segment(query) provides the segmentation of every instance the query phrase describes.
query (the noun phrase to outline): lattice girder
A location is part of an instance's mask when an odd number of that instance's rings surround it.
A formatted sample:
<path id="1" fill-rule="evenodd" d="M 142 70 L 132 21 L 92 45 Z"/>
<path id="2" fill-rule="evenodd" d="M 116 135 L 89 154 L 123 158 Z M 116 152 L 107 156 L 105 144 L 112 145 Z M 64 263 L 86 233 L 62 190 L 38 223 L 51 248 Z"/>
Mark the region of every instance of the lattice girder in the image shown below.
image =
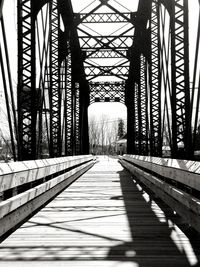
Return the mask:
<path id="1" fill-rule="evenodd" d="M 151 43 L 150 76 L 150 150 L 152 155 L 157 156 L 161 156 L 162 151 L 161 134 L 161 104 L 160 106 L 161 99 L 160 95 L 161 91 L 161 85 L 160 62 L 160 35 L 159 28 L 160 30 L 159 11 L 159 0 L 152 0 L 151 15 L 150 25 L 151 37 Z"/>
<path id="2" fill-rule="evenodd" d="M 188 39 L 188 0 L 174 0 L 172 4 L 171 24 L 172 62 L 172 149 L 172 153 L 174 157 L 185 156 L 190 158 L 191 152 L 191 129 L 190 100 L 189 77 L 189 62 Z M 181 152 L 179 153 L 180 148 Z"/>
<path id="3" fill-rule="evenodd" d="M 37 110 L 36 106 L 37 101 L 36 97 L 35 74 L 34 62 L 35 56 L 35 51 L 33 45 L 35 38 L 35 32 L 34 28 L 35 18 L 33 15 L 33 11 L 32 0 L 18 0 L 18 94 L 18 122 L 19 141 L 18 156 L 19 160 L 28 159 L 34 159 L 36 156 L 36 122 Z"/>
<path id="4" fill-rule="evenodd" d="M 132 43 L 133 39 L 133 36 L 131 35 L 121 36 L 115 35 L 117 36 L 99 36 L 95 35 L 91 36 L 87 35 L 89 36 L 79 36 L 82 50 L 84 51 L 84 50 L 92 48 L 95 49 L 111 49 L 115 48 L 126 49 L 130 47 Z"/>
<path id="5" fill-rule="evenodd" d="M 148 103 L 147 84 L 147 59 L 145 58 L 143 54 L 141 54 L 140 59 L 140 99 L 139 97 L 140 104 L 139 109 L 140 107 L 140 135 L 141 149 L 140 154 L 147 155 L 148 153 L 148 143 L 149 139 L 148 126 Z"/>
<path id="6" fill-rule="evenodd" d="M 85 51 L 83 51 L 84 58 L 87 59 L 87 58 L 94 59 L 101 59 L 108 58 L 112 59 L 117 58 L 128 58 L 128 55 L 127 50 L 118 49 L 116 52 L 113 48 L 112 50 L 110 49 L 98 50 L 94 52 L 93 49 L 88 49 Z"/>
<path id="7" fill-rule="evenodd" d="M 60 91 L 61 83 L 61 77 L 59 59 L 59 39 L 60 19 L 60 15 L 58 9 L 58 4 L 57 0 L 53 0 L 51 3 L 50 14 L 50 26 L 51 24 L 50 33 L 50 153 L 51 157 L 60 156 L 62 155 L 61 148 L 62 150 L 61 143 L 61 95 Z"/>
<path id="8" fill-rule="evenodd" d="M 76 13 L 75 16 L 75 22 L 76 20 L 77 24 L 84 23 L 121 23 L 128 22 L 133 23 L 134 19 L 136 13 L 134 12 L 130 13 L 123 13 L 123 17 L 121 14 L 117 13 L 93 13 L 88 15 L 87 13 L 82 13 L 80 14 Z"/>
<path id="9" fill-rule="evenodd" d="M 125 83 L 123 82 L 99 82 L 91 82 L 89 83 L 90 89 L 90 104 L 91 104 L 95 102 L 119 102 L 125 104 Z"/>
<path id="10" fill-rule="evenodd" d="M 128 75 L 128 67 L 120 64 L 110 65 L 102 64 L 102 66 L 98 66 L 94 64 L 91 65 L 91 60 L 102 59 L 106 59 L 108 58 L 113 59 L 117 58 L 122 59 L 129 60 L 129 50 L 133 43 L 133 37 L 134 27 L 136 12 L 131 13 L 125 12 L 121 12 L 108 3 L 101 2 L 101 4 L 87 13 L 75 14 L 75 22 L 77 26 L 77 30 L 78 32 L 80 45 L 85 63 L 85 72 L 87 77 L 89 81 L 93 80 L 101 76 L 113 76 L 119 79 L 127 79 Z M 120 34 L 104 34 L 96 32 L 96 34 L 92 34 L 91 31 L 85 31 L 85 24 L 93 25 L 97 23 L 116 23 L 120 26 Z M 99 8 L 105 5 L 108 10 L 109 11 L 104 13 L 98 12 Z M 123 29 L 124 25 L 126 27 Z"/>
<path id="11" fill-rule="evenodd" d="M 129 66 L 123 65 L 127 63 L 124 63 L 124 64 L 116 66 L 85 66 L 85 72 L 88 77 L 93 76 L 91 77 L 106 76 L 114 76 L 118 77 L 122 79 L 125 79 L 128 75 Z"/>

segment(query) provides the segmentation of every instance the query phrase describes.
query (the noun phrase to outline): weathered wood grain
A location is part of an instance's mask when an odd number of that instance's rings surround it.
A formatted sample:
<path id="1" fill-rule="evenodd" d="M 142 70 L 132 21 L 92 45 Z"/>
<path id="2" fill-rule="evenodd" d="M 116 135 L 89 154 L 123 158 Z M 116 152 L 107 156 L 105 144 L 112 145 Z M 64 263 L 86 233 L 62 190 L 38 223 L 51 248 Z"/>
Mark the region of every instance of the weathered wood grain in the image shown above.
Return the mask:
<path id="1" fill-rule="evenodd" d="M 133 177 L 114 159 L 102 156 L 97 164 L 59 195 L 50 203 L 16 231 L 0 245 L 0 266 L 13 267 L 35 266 L 80 267 L 130 267 L 199 266 L 200 262 L 200 236 L 193 230 L 189 229 L 173 211 L 161 201 L 150 194 L 138 183 L 137 179 Z"/>

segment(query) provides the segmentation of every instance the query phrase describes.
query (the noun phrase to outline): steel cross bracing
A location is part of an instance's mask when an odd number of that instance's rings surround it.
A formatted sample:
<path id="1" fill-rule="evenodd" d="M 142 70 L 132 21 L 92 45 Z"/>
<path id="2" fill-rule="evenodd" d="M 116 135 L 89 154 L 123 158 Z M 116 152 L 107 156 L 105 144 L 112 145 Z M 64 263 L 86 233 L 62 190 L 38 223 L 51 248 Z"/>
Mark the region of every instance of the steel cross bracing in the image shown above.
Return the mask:
<path id="1" fill-rule="evenodd" d="M 123 91 L 125 90 L 125 84 L 123 81 L 127 80 L 130 62 L 129 59 L 129 50 L 133 43 L 134 23 L 136 12 L 122 12 L 107 1 L 101 1 L 101 3 L 92 8 L 88 13 L 75 13 L 75 20 L 79 37 L 80 45 L 84 59 L 84 63 L 85 73 L 90 86 L 90 103 L 98 100 L 99 101 L 111 99 L 110 101 L 118 100 L 120 95 L 121 102 L 124 102 L 123 97 L 121 100 L 122 93 L 121 87 L 124 86 Z M 110 27 L 108 24 L 112 25 L 111 27 L 118 25 L 114 32 L 111 30 L 109 35 L 105 32 L 98 33 L 93 26 L 98 24 L 101 24 Z M 109 83 L 101 81 L 106 77 L 109 77 Z M 119 87 L 112 85 L 118 84 L 114 82 L 121 82 Z M 102 7 L 106 8 L 103 13 L 100 12 Z M 111 59 L 108 62 L 107 59 Z M 117 61 L 113 59 L 118 59 Z"/>
<path id="2" fill-rule="evenodd" d="M 9 121 L 12 142 L 13 152 L 17 143 L 18 160 L 41 158 L 44 153 L 52 157 L 88 153 L 88 126 L 87 109 L 90 104 L 96 101 L 105 101 L 126 103 L 128 116 L 127 133 L 128 153 L 158 156 L 162 156 L 162 147 L 167 139 L 173 157 L 181 157 L 188 158 L 192 157 L 197 141 L 200 102 L 199 75 L 199 57 L 200 22 L 196 21 L 196 40 L 190 45 L 194 46 L 191 59 L 188 50 L 189 37 L 188 32 L 188 5 L 192 3 L 187 0 L 139 0 L 137 9 L 128 12 L 116 5 L 117 1 L 106 0 L 94 1 L 87 8 L 87 12 L 73 13 L 72 0 L 18 0 L 17 4 L 18 22 L 18 51 L 17 120 L 14 99 L 12 96 L 12 112 L 8 112 L 10 108 L 9 99 L 12 92 L 11 78 L 6 79 L 6 73 L 9 69 L 8 54 L 1 55 L 6 49 L 6 42 L 2 8 L 5 1 L 0 1 L 1 37 L 1 49 L 0 54 L 1 72 L 6 99 Z M 194 0 L 199 8 L 199 0 Z M 17 130 L 13 131 L 13 124 Z"/>
<path id="3" fill-rule="evenodd" d="M 190 102 L 188 48 L 188 1 L 184 0 L 180 1 L 176 0 L 154 0 L 150 1 L 140 0 L 135 23 L 135 27 L 134 42 L 130 54 L 132 55 L 126 92 L 127 106 L 129 110 L 128 115 L 129 124 L 135 125 L 135 130 L 128 124 L 128 131 L 134 132 L 134 134 L 128 133 L 129 140 L 128 153 L 150 154 L 156 156 L 162 156 L 162 147 L 164 142 L 168 139 L 168 144 L 171 148 L 172 157 L 191 157 L 191 111 Z M 142 117 L 138 115 L 138 102 L 134 100 L 135 109 L 128 98 L 133 97 L 131 90 L 134 90 L 134 96 L 141 99 L 144 104 L 145 108 L 139 106 L 139 112 L 143 112 L 147 111 L 147 115 Z M 148 79 L 146 85 L 146 96 L 140 92 L 142 83 L 145 79 L 145 75 Z M 143 58 L 142 53 L 146 59 L 149 67 L 145 73 L 142 64 Z M 144 142 L 144 138 L 146 142 L 145 146 L 149 151 L 140 150 L 140 144 Z M 139 126 L 146 124 L 146 131 L 143 131 Z M 145 139 L 141 132 L 146 133 Z"/>
<path id="4" fill-rule="evenodd" d="M 50 25 L 51 29 L 50 29 L 52 33 L 50 39 L 50 106 L 51 104 L 50 111 L 51 109 L 50 116 L 50 130 L 51 134 L 50 145 L 50 152 L 51 156 L 59 156 L 61 152 L 61 110 L 60 106 L 61 102 L 61 85 L 60 76 L 61 74 L 59 64 L 59 43 L 58 45 L 59 39 L 60 19 L 60 15 L 58 11 L 57 0 L 53 0 L 50 4 Z"/>
<path id="5" fill-rule="evenodd" d="M 18 90 L 18 125 L 19 133 L 18 156 L 18 160 L 33 159 L 45 156 L 56 157 L 64 155 L 72 155 L 84 153 L 88 153 L 88 135 L 85 130 L 87 125 L 87 108 L 90 101 L 83 101 L 84 95 L 87 95 L 87 86 L 81 58 L 81 51 L 77 51 L 77 47 L 78 41 L 73 20 L 73 14 L 71 1 L 59 0 L 34 0 L 24 1 L 18 0 Z M 79 84 L 83 84 L 80 90 Z"/>
<path id="6" fill-rule="evenodd" d="M 124 104 L 125 104 L 125 83 L 123 82 L 91 82 L 90 85 L 90 104 L 94 103 L 95 102 L 120 102 Z"/>
<path id="7" fill-rule="evenodd" d="M 151 55 L 150 62 L 151 62 L 150 66 L 151 70 L 150 73 L 151 77 L 150 90 L 150 113 L 151 111 L 150 120 L 150 144 L 153 155 L 161 156 L 162 154 L 161 147 L 162 149 L 161 140 L 161 105 L 160 107 L 161 99 L 161 95 L 160 84 L 161 80 L 160 67 L 160 57 L 159 53 L 160 45 L 160 40 L 159 31 L 160 23 L 159 18 L 160 20 L 159 7 L 159 0 L 152 0 L 151 17 L 150 21 L 151 41 Z"/>
<path id="8" fill-rule="evenodd" d="M 32 12 L 32 4 L 33 4 L 31 0 L 18 0 L 18 47 L 19 51 L 18 70 L 18 107 L 20 107 L 18 111 L 19 131 L 19 142 L 20 144 L 18 148 L 19 150 L 20 160 L 22 156 L 27 159 L 32 158 L 36 153 L 36 111 L 36 97 L 35 74 L 34 62 L 35 54 L 35 50 L 32 44 L 35 42 L 35 27 L 33 30 L 34 18 Z"/>
<path id="9" fill-rule="evenodd" d="M 122 15 L 122 13 L 98 13 L 96 12 L 91 14 L 85 13 L 79 13 L 75 14 L 75 17 L 78 23 L 117 23 L 128 22 L 128 20 L 131 24 L 134 18 L 135 12 L 131 13 L 125 13 L 125 11 Z"/>
<path id="10" fill-rule="evenodd" d="M 140 59 L 140 95 L 138 98 L 139 103 L 140 107 L 139 106 L 140 126 L 140 130 L 139 128 L 140 136 L 139 140 L 140 144 L 140 147 L 139 154 L 147 154 L 148 152 L 148 128 L 149 124 L 148 119 L 148 101 L 147 82 L 147 60 L 143 54 L 141 54 Z"/>
<path id="11" fill-rule="evenodd" d="M 172 113 L 173 119 L 172 123 L 173 147 L 173 155 L 177 156 L 179 147 L 183 147 L 183 151 L 190 157 L 191 153 L 191 125 L 190 102 L 190 97 L 189 74 L 189 51 L 188 44 L 189 40 L 188 33 L 188 1 L 184 0 L 174 0 L 172 6 L 172 27 L 171 25 L 172 33 L 172 67 L 173 71 L 172 76 L 173 83 L 172 96 Z"/>

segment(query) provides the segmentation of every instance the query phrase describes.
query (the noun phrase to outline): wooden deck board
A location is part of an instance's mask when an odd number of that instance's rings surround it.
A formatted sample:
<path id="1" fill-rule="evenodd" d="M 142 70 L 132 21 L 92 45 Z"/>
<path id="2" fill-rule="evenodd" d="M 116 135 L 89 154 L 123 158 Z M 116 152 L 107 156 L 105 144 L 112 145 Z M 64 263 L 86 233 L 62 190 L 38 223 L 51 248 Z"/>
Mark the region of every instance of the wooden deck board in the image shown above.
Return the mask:
<path id="1" fill-rule="evenodd" d="M 40 266 L 101 267 L 131 267 L 182 266 L 200 266 L 200 237 L 195 231 L 182 231 L 173 221 L 178 221 L 182 227 L 181 221 L 165 204 L 158 200 L 154 200 L 121 166 L 116 160 L 106 157 L 100 157 L 100 161 L 91 169 L 58 196 L 50 203 L 16 231 L 0 245 L 0 266 L 20 266 Z"/>

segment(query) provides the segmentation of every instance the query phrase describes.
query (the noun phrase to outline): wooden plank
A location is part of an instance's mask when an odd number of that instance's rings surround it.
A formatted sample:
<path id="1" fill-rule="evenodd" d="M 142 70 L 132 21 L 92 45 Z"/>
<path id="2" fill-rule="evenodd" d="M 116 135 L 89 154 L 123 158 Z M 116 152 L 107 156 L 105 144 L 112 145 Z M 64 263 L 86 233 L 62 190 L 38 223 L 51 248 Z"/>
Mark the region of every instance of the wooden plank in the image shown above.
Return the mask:
<path id="1" fill-rule="evenodd" d="M 142 170 L 128 163 L 123 161 L 122 163 L 124 167 L 125 167 L 134 175 L 135 175 L 158 196 L 163 200 L 170 206 L 186 220 L 188 224 L 192 225 L 199 233 L 200 231 L 200 202 L 199 200 L 184 192 L 162 181 L 150 174 L 149 174 Z"/>
<path id="2" fill-rule="evenodd" d="M 71 170 L 50 180 L 50 181 L 45 182 L 40 185 L 37 186 L 22 193 L 10 198 L 7 200 L 1 202 L 0 205 L 0 219 L 1 219 L 6 215 L 15 210 L 21 206 L 24 205 L 35 198 L 44 193 L 65 180 L 67 180 L 76 173 L 78 173 L 83 169 L 88 166 L 91 166 L 91 163 L 89 162 Z"/>
<path id="3" fill-rule="evenodd" d="M 179 182 L 196 190 L 200 190 L 200 162 L 193 161 L 181 160 L 165 158 L 160 158 L 147 156 L 129 155 L 125 155 L 124 154 L 123 159 L 133 163 L 152 172 L 156 173 L 162 176 L 163 177 Z"/>
<path id="4" fill-rule="evenodd" d="M 1 211 L 5 216 L 1 218 L 0 223 L 0 237 L 1 237 L 11 230 L 32 214 L 65 188 L 70 184 L 76 180 L 76 179 L 93 165 L 93 163 L 87 163 L 75 169 L 70 172 L 70 176 L 67 174 L 62 175 L 39 186 L 24 193 L 20 194 L 16 197 L 12 198 L 6 202 L 4 207 L 4 202 L 2 202 Z"/>
<path id="5" fill-rule="evenodd" d="M 33 217 L 31 218 L 0 245 L 0 266 L 35 266 L 45 266 L 108 267 L 137 267 L 146 266 L 150 267 L 165 266 L 197 266 L 200 262 L 200 236 L 193 230 L 191 236 L 189 231 L 184 231 L 185 225 L 178 216 L 174 214 L 172 210 L 160 200 L 156 199 L 143 188 L 116 160 L 101 156 L 99 162 Z"/>
<path id="6" fill-rule="evenodd" d="M 92 155 L 86 155 L 82 156 L 74 156 L 55 158 L 40 160 L 33 160 L 20 162 L 2 163 L 0 165 L 0 192 L 34 181 L 56 173 L 57 172 L 62 171 L 74 166 L 78 165 L 82 163 L 93 159 Z"/>

